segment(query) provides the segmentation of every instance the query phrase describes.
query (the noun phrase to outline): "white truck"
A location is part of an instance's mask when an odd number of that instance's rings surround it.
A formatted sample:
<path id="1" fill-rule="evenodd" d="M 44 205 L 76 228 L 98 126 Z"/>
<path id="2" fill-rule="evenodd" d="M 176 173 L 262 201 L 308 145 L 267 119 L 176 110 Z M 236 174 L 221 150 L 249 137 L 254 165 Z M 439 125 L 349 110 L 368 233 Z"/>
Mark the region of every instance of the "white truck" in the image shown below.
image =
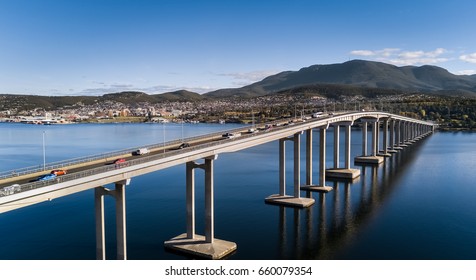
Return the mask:
<path id="1" fill-rule="evenodd" d="M 15 185 L 8 186 L 1 189 L 0 190 L 0 196 L 4 196 L 13 194 L 19 191 L 20 191 L 21 188 L 19 184 L 13 184 Z"/>
<path id="2" fill-rule="evenodd" d="M 323 116 L 323 112 L 317 112 L 312 114 L 312 118 L 318 118 L 322 116 Z"/>
<path id="3" fill-rule="evenodd" d="M 150 151 L 146 148 L 141 148 L 137 150 L 136 150 L 131 154 L 135 155 L 142 155 L 150 153 Z"/>

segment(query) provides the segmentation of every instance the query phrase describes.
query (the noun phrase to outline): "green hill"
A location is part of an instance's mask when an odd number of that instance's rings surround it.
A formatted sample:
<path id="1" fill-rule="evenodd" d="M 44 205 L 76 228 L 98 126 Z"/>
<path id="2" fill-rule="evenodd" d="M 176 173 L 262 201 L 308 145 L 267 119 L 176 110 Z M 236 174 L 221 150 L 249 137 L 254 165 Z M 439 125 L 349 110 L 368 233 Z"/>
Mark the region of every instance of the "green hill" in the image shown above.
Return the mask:
<path id="1" fill-rule="evenodd" d="M 203 100 L 205 97 L 197 93 L 188 91 L 186 90 L 178 90 L 180 91 L 169 92 L 161 94 L 153 95 L 157 101 L 172 101 L 170 102 L 177 101 L 196 101 Z"/>
<path id="2" fill-rule="evenodd" d="M 323 84 L 330 84 L 349 85 L 359 87 L 387 89 L 394 89 L 408 91 L 420 91 L 440 94 L 443 93 L 472 95 L 476 96 L 476 75 L 469 76 L 465 75 L 455 75 L 440 67 L 424 65 L 419 67 L 411 66 L 399 67 L 385 63 L 360 60 L 354 60 L 343 63 L 324 65 L 314 65 L 300 69 L 299 71 L 286 71 L 268 77 L 263 80 L 241 88 L 233 89 L 223 89 L 204 94 L 209 97 L 242 96 L 260 96 L 298 87 Z"/>

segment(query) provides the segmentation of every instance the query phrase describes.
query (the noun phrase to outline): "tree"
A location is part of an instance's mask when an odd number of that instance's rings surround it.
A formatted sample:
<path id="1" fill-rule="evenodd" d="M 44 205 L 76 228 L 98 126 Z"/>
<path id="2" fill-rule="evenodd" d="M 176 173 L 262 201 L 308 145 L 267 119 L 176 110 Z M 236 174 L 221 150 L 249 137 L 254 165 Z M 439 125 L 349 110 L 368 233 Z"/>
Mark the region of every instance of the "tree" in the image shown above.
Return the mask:
<path id="1" fill-rule="evenodd" d="M 422 117 L 422 118 L 426 117 L 426 112 L 423 108 L 422 110 L 421 108 L 420 113 Z"/>

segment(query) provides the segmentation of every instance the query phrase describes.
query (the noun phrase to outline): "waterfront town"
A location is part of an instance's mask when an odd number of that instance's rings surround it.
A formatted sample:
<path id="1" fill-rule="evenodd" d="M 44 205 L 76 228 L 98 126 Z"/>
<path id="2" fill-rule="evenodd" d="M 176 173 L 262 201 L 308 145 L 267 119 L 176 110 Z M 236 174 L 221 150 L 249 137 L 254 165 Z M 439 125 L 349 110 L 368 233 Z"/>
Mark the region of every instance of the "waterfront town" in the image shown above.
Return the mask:
<path id="1" fill-rule="evenodd" d="M 319 111 L 325 112 L 373 110 L 385 110 L 391 112 L 412 114 L 418 117 L 429 117 L 429 115 L 416 112 L 411 105 L 415 103 L 428 104 L 438 99 L 437 97 L 421 94 L 395 95 L 384 95 L 370 98 L 359 95 L 349 95 L 332 98 L 310 94 L 281 94 L 247 98 L 239 98 L 235 97 L 192 101 L 176 101 L 154 102 L 143 101 L 133 102 L 123 102 L 115 100 L 103 100 L 89 105 L 82 102 L 50 108 L 42 107 L 26 108 L 10 101 L 8 106 L 4 104 L 0 111 L 0 122 L 18 122 L 34 124 L 63 124 L 87 122 L 105 123 L 110 122 L 183 122 L 196 123 L 200 122 L 215 123 L 222 122 L 245 123 L 252 121 L 262 122 L 285 117 L 299 117 Z"/>

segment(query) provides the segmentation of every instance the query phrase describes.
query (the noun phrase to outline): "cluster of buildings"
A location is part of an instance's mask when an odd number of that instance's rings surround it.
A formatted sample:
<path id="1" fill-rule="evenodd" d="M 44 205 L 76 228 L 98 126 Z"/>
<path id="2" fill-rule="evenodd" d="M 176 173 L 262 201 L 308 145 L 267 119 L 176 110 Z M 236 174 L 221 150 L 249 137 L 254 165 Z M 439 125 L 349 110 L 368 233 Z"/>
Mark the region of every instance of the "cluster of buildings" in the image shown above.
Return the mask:
<path id="1" fill-rule="evenodd" d="M 91 120 L 109 119 L 121 117 L 140 117 L 152 119 L 159 117 L 170 118 L 172 119 L 181 116 L 186 113 L 193 113 L 193 111 L 185 111 L 177 106 L 168 108 L 164 107 L 159 104 L 142 104 L 128 105 L 118 102 L 107 101 L 91 105 L 87 105 L 79 103 L 72 106 L 67 106 L 55 108 L 49 110 L 41 107 L 28 110 L 17 110 L 13 108 L 6 110 L 0 112 L 0 121 L 22 122 L 29 123 L 66 123 L 79 122 Z"/>
<path id="2" fill-rule="evenodd" d="M 90 105 L 79 102 L 71 106 L 65 106 L 52 109 L 47 109 L 39 107 L 29 110 L 19 110 L 13 107 L 0 112 L 0 121 L 24 122 L 33 123 L 64 123 L 79 122 L 97 119 L 108 119 L 120 117 L 142 117 L 151 121 L 159 121 L 179 119 L 193 119 L 198 116 L 212 116 L 231 111 L 245 111 L 258 110 L 272 106 L 283 106 L 290 102 L 289 98 L 265 97 L 256 97 L 258 98 L 246 99 L 234 98 L 187 102 L 165 102 L 152 104 L 148 102 L 142 102 L 130 104 L 108 100 Z"/>
<path id="3" fill-rule="evenodd" d="M 360 95 L 341 96 L 338 101 L 317 95 L 296 94 L 272 95 L 250 98 L 229 97 L 231 98 L 185 102 L 166 102 L 156 103 L 142 102 L 125 104 L 121 102 L 108 100 L 91 104 L 84 104 L 80 102 L 70 106 L 65 106 L 52 109 L 36 108 L 29 110 L 19 110 L 15 108 L 9 108 L 0 112 L 0 121 L 36 123 L 66 123 L 90 121 L 123 117 L 140 117 L 147 121 L 155 122 L 178 121 L 217 121 L 224 118 L 233 118 L 239 120 L 243 114 L 252 113 L 272 116 L 289 114 L 297 109 L 311 111 L 355 110 L 368 109 L 369 104 L 375 108 L 384 109 L 377 106 L 383 102 L 388 103 L 401 101 L 403 97 L 399 95 L 391 95 L 370 99 L 365 98 Z"/>

